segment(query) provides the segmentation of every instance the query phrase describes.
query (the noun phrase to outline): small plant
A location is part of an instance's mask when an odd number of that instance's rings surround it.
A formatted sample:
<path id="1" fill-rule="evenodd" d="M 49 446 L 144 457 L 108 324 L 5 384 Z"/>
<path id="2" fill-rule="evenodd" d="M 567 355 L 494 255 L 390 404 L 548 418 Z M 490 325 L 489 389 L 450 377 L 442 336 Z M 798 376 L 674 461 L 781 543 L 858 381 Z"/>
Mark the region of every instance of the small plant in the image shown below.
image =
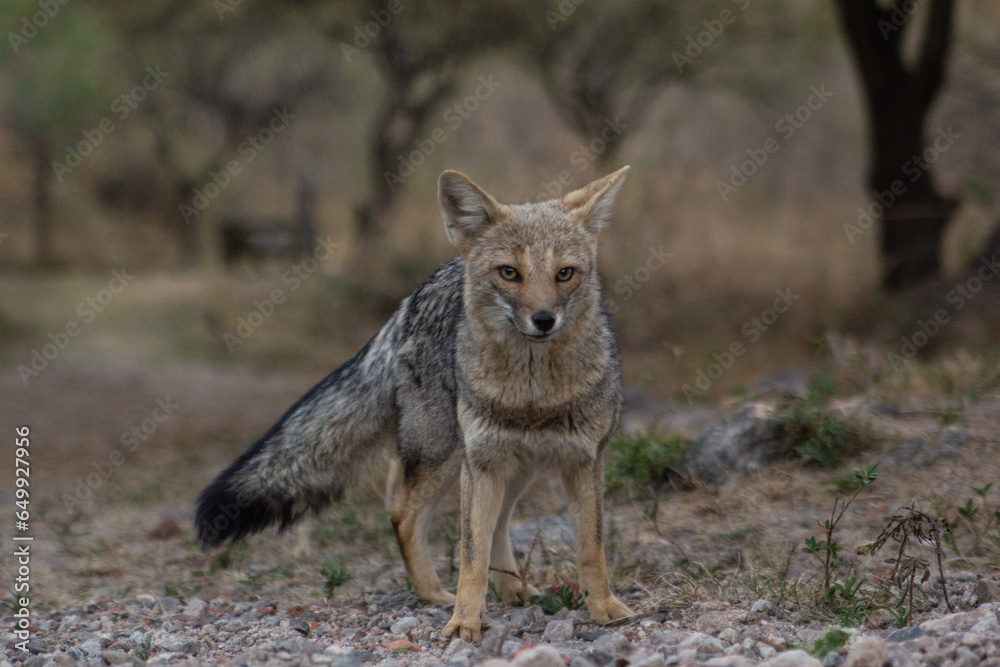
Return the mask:
<path id="1" fill-rule="evenodd" d="M 825 468 L 832 467 L 842 462 L 849 452 L 851 441 L 857 438 L 850 428 L 831 411 L 821 405 L 818 397 L 814 395 L 808 399 L 796 401 L 786 408 L 783 415 L 784 421 L 786 442 L 801 458 L 805 464 L 814 462 Z"/>
<path id="2" fill-rule="evenodd" d="M 973 535 L 973 541 L 972 552 L 981 553 L 984 549 L 984 542 L 989 542 L 994 547 L 1000 547 L 1000 510 L 988 504 L 987 497 L 993 485 L 992 481 L 981 488 L 972 487 L 972 491 L 979 497 L 978 503 L 972 498 L 967 499 L 965 505 L 957 507 L 958 514 L 971 531 Z"/>
<path id="3" fill-rule="evenodd" d="M 832 599 L 834 593 L 833 580 L 834 569 L 840 567 L 846 567 L 847 563 L 841 560 L 839 556 L 839 545 L 834 538 L 836 527 L 849 507 L 863 489 L 875 481 L 878 477 L 878 463 L 870 466 L 865 464 L 860 471 L 854 471 L 855 482 L 856 486 L 853 493 L 847 500 L 843 500 L 839 494 L 835 499 L 831 518 L 818 525 L 823 531 L 825 539 L 819 540 L 812 536 L 805 540 L 805 546 L 802 551 L 817 558 L 823 564 L 823 588 L 824 596 L 828 601 Z M 840 591 L 842 595 L 846 590 L 842 588 Z"/>
<path id="4" fill-rule="evenodd" d="M 691 444 L 679 436 L 673 436 L 666 439 L 651 434 L 622 437 L 607 444 L 608 453 L 605 471 L 605 486 L 607 491 L 614 491 L 620 489 L 626 479 L 630 480 L 637 486 L 641 488 L 666 481 L 675 468 L 683 459 Z"/>
<path id="5" fill-rule="evenodd" d="M 562 584 L 553 584 L 542 595 L 529 597 L 528 603 L 538 604 L 546 614 L 554 614 L 564 608 L 571 610 L 582 608 L 584 601 L 577 583 L 564 583 Z"/>
<path id="6" fill-rule="evenodd" d="M 828 654 L 832 651 L 835 651 L 844 645 L 850 637 L 848 633 L 839 628 L 830 628 L 819 638 L 814 643 L 808 650 L 810 654 L 820 659 L 824 658 Z"/>
<path id="7" fill-rule="evenodd" d="M 920 583 L 926 582 L 930 575 L 930 565 L 926 560 L 907 551 L 914 541 L 933 546 L 945 602 L 949 611 L 953 611 L 948 594 L 943 564 L 943 541 L 949 530 L 947 521 L 940 518 L 933 518 L 910 505 L 891 517 L 883 530 L 873 543 L 858 550 L 876 555 L 890 540 L 900 545 L 895 556 L 887 561 L 893 568 L 887 580 L 886 590 L 893 586 L 901 591 L 898 599 L 890 610 L 898 627 L 903 627 L 909 623 L 914 605 L 914 595 L 917 575 L 921 574 Z"/>
<path id="8" fill-rule="evenodd" d="M 320 570 L 320 574 L 324 577 L 324 592 L 325 596 L 328 600 L 332 598 L 336 588 L 342 585 L 348 581 L 350 577 L 345 568 L 343 562 L 335 566 L 332 562 L 328 561 L 323 564 Z"/>

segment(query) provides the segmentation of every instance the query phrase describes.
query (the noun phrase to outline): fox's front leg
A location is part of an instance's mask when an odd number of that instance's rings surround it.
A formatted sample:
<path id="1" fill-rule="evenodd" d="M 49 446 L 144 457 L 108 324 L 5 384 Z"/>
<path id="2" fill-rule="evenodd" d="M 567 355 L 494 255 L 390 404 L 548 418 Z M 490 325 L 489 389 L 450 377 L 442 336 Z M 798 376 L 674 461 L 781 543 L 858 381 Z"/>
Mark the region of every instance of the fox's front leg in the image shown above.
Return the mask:
<path id="1" fill-rule="evenodd" d="M 578 548 L 578 564 L 580 584 L 590 615 L 594 620 L 602 623 L 632 615 L 631 610 L 612 594 L 608 579 L 603 543 L 603 489 L 604 469 L 603 460 L 599 455 L 593 464 L 568 469 L 563 472 L 564 482 L 574 523 L 575 535 Z"/>
<path id="2" fill-rule="evenodd" d="M 460 568 L 455 608 L 451 619 L 442 631 L 445 636 L 457 634 L 466 641 L 480 641 L 482 622 L 485 612 L 485 599 L 488 583 L 488 563 L 492 545 L 492 536 L 501 509 L 504 485 L 503 480 L 486 472 L 474 470 L 466 461 L 461 472 L 461 521 Z"/>

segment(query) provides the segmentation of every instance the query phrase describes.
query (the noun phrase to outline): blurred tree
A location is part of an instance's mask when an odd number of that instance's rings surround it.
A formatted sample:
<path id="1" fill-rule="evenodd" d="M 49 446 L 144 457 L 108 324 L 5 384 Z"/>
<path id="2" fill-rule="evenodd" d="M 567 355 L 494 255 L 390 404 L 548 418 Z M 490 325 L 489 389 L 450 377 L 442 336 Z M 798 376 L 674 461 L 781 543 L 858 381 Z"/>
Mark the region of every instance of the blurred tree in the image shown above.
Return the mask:
<path id="1" fill-rule="evenodd" d="M 299 10 L 272 3 L 222 0 L 212 3 L 178 0 L 150 5 L 123 3 L 117 13 L 119 27 L 127 39 L 131 64 L 137 77 L 149 66 L 159 67 L 170 75 L 164 86 L 143 105 L 144 117 L 154 133 L 156 159 L 170 184 L 172 205 L 167 208 L 167 222 L 178 234 L 182 264 L 191 265 L 198 260 L 204 209 L 230 184 L 301 111 L 304 105 L 332 89 L 337 67 L 328 44 Z"/>
<path id="2" fill-rule="evenodd" d="M 873 0 L 836 0 L 836 4 L 864 89 L 870 128 L 868 184 L 876 200 L 869 208 L 872 220 L 881 222 L 880 252 L 883 269 L 883 287 L 893 290 L 903 288 L 938 274 L 941 264 L 941 244 L 944 231 L 958 201 L 942 195 L 936 187 L 924 152 L 934 150 L 932 142 L 948 141 L 946 128 L 928 136 L 925 127 L 928 112 L 941 88 L 951 40 L 954 5 L 952 0 L 932 0 L 925 8 L 926 16 L 916 16 L 923 3 L 901 0 L 886 3 Z M 923 34 L 913 59 L 906 58 L 907 34 L 923 25 Z"/>
<path id="3" fill-rule="evenodd" d="M 676 43 L 681 24 L 676 4 L 650 0 L 625 0 L 612 3 L 539 3 L 533 7 L 529 29 L 523 32 L 530 56 L 548 95 L 563 121 L 587 142 L 598 141 L 603 150 L 592 152 L 596 168 L 603 169 L 619 151 L 627 134 L 637 127 L 649 105 L 668 80 L 686 78 L 692 70 L 664 56 L 663 43 Z"/>
<path id="4" fill-rule="evenodd" d="M 52 266 L 58 262 L 54 239 L 55 231 L 51 202 L 54 182 L 66 179 L 114 129 L 102 115 L 108 113 L 117 82 L 111 54 L 112 36 L 101 16 L 89 7 L 56 3 L 45 9 L 31 0 L 12 0 L 0 4 L 0 24 L 9 28 L 4 33 L 9 43 L 0 51 L 0 119 L 32 161 L 32 195 L 36 261 L 42 266 Z"/>
<path id="5" fill-rule="evenodd" d="M 502 2 L 420 3 L 387 2 L 383 0 L 362 0 L 349 4 L 349 11 L 334 11 L 326 32 L 337 44 L 348 63 L 364 54 L 372 54 L 387 89 L 384 102 L 373 120 L 370 140 L 369 195 L 356 209 L 355 219 L 358 236 L 364 242 L 374 239 L 405 178 L 399 172 L 399 160 L 419 147 L 417 142 L 431 115 L 456 88 L 461 66 L 488 49 L 509 43 L 521 28 L 524 14 L 521 0 Z"/>

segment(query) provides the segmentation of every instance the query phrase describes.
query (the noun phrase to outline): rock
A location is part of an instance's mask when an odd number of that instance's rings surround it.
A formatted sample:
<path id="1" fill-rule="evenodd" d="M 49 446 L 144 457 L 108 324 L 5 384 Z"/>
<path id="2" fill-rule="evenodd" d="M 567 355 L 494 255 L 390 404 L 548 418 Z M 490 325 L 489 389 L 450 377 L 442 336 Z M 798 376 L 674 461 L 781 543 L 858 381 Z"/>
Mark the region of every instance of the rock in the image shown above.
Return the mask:
<path id="1" fill-rule="evenodd" d="M 721 657 L 713 658 L 700 663 L 706 667 L 750 667 L 760 664 L 740 655 L 732 655 Z"/>
<path id="2" fill-rule="evenodd" d="M 725 629 L 737 624 L 741 623 L 746 620 L 746 612 L 739 610 L 733 611 L 712 611 L 703 614 L 694 621 L 694 630 L 706 634 L 717 635 Z"/>
<path id="3" fill-rule="evenodd" d="M 978 580 L 973 593 L 979 603 L 992 602 L 1000 602 L 1000 582 L 985 578 Z"/>
<path id="4" fill-rule="evenodd" d="M 383 647 L 391 651 L 399 653 L 420 652 L 421 650 L 420 646 L 406 639 L 398 639 L 381 643 Z"/>
<path id="5" fill-rule="evenodd" d="M 968 439 L 968 432 L 964 427 L 953 425 L 946 427 L 941 437 L 941 442 L 948 445 L 959 446 L 965 444 Z"/>
<path id="6" fill-rule="evenodd" d="M 43 644 L 36 640 L 32 639 L 26 642 L 25 646 L 30 653 L 35 654 L 42 654 L 47 652 L 47 647 Z"/>
<path id="7" fill-rule="evenodd" d="M 524 651 L 517 655 L 513 661 L 513 665 L 520 667 L 565 667 L 565 664 L 557 651 L 553 648 L 549 646 L 538 646 L 531 649 Z"/>
<path id="8" fill-rule="evenodd" d="M 505 660 L 496 658 L 491 658 L 479 664 L 479 667 L 511 667 L 511 663 Z"/>
<path id="9" fill-rule="evenodd" d="M 822 663 L 818 660 L 802 650 L 790 650 L 777 655 L 763 663 L 761 667 L 822 667 Z"/>
<path id="10" fill-rule="evenodd" d="M 151 539 L 164 540 L 170 539 L 181 534 L 181 528 L 176 520 L 169 518 L 163 518 L 157 525 L 147 532 L 147 536 Z"/>
<path id="11" fill-rule="evenodd" d="M 629 667 L 667 667 L 667 662 L 662 656 L 656 655 L 647 656 L 637 659 L 630 660 Z"/>
<path id="12" fill-rule="evenodd" d="M 528 607 L 512 611 L 510 615 L 510 630 L 513 632 L 522 632 L 539 633 L 545 630 L 547 622 L 547 617 L 539 605 L 533 605 Z"/>
<path id="13" fill-rule="evenodd" d="M 836 651 L 831 651 L 827 653 L 822 662 L 822 667 L 838 667 L 844 663 L 844 657 Z"/>
<path id="14" fill-rule="evenodd" d="M 765 599 L 758 599 L 751 607 L 750 611 L 753 613 L 761 613 L 769 611 L 772 607 L 771 603 Z"/>
<path id="15" fill-rule="evenodd" d="M 506 641 L 509 631 L 507 624 L 500 622 L 495 622 L 484 635 L 482 641 L 480 649 L 480 654 L 485 657 L 499 657 L 502 655 L 504 642 Z"/>
<path id="16" fill-rule="evenodd" d="M 909 641 L 927 635 L 919 626 L 911 626 L 906 628 L 900 629 L 889 633 L 887 640 L 894 643 Z"/>
<path id="17" fill-rule="evenodd" d="M 419 595 L 414 591 L 402 589 L 383 594 L 374 596 L 373 600 L 378 610 L 383 610 L 400 609 L 404 607 L 414 608 L 420 601 Z"/>
<path id="18" fill-rule="evenodd" d="M 181 611 L 181 612 L 193 626 L 199 627 L 203 624 L 207 613 L 208 604 L 199 598 L 191 598 L 188 602 Z"/>
<path id="19" fill-rule="evenodd" d="M 727 627 L 720 632 L 718 636 L 720 640 L 732 644 L 738 643 L 739 639 L 739 633 L 734 627 Z"/>
<path id="20" fill-rule="evenodd" d="M 292 618 L 287 620 L 291 628 L 302 634 L 304 636 L 309 636 L 311 629 L 308 622 L 300 618 Z"/>
<path id="21" fill-rule="evenodd" d="M 928 634 L 939 636 L 954 632 L 964 632 L 969 630 L 976 622 L 969 613 L 962 612 L 947 615 L 941 618 L 923 622 L 918 627 Z"/>
<path id="22" fill-rule="evenodd" d="M 542 636 L 543 640 L 549 642 L 564 642 L 573 638 L 574 634 L 574 629 L 573 622 L 569 620 L 554 620 L 547 624 Z"/>
<path id="23" fill-rule="evenodd" d="M 758 469 L 784 455 L 788 451 L 784 439 L 784 424 L 763 404 L 746 404 L 732 415 L 702 430 L 693 439 L 701 444 L 692 455 L 688 463 L 689 470 L 698 480 L 711 484 L 723 484 L 732 474 L 744 474 Z"/>
<path id="24" fill-rule="evenodd" d="M 850 650 L 844 663 L 845 667 L 882 667 L 887 657 L 887 645 L 885 640 L 877 636 L 867 636 L 858 641 L 854 647 Z"/>
<path id="25" fill-rule="evenodd" d="M 342 655 L 334 659 L 330 667 L 362 667 L 363 663 L 360 658 L 353 655 Z"/>
<path id="26" fill-rule="evenodd" d="M 104 660 L 110 665 L 132 664 L 132 656 L 123 651 L 117 650 L 106 650 L 101 653 Z"/>
<path id="27" fill-rule="evenodd" d="M 593 643 L 592 650 L 596 652 L 601 652 L 609 655 L 615 658 L 623 658 L 631 651 L 631 643 L 628 638 L 618 632 L 612 632 L 599 636 Z"/>
<path id="28" fill-rule="evenodd" d="M 86 655 L 98 655 L 103 648 L 100 642 L 95 639 L 90 639 L 83 642 L 79 647 Z"/>
<path id="29" fill-rule="evenodd" d="M 703 633 L 695 632 L 681 642 L 677 647 L 682 651 L 694 649 L 699 657 L 704 657 L 724 652 L 725 648 L 723 644 L 719 639 Z"/>
<path id="30" fill-rule="evenodd" d="M 404 634 L 410 630 L 417 628 L 420 624 L 420 622 L 415 616 L 406 616 L 391 624 L 389 629 L 392 634 Z"/>

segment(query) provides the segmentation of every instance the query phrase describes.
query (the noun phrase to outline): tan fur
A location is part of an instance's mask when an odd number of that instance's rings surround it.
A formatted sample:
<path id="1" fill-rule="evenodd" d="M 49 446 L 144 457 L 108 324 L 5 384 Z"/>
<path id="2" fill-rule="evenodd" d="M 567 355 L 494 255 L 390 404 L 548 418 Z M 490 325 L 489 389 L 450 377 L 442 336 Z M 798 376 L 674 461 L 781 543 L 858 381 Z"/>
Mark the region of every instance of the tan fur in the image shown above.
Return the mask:
<path id="1" fill-rule="evenodd" d="M 514 206 L 501 204 L 458 172 L 442 173 L 440 203 L 450 238 L 467 263 L 463 297 L 466 319 L 457 336 L 456 361 L 461 375 L 457 407 L 464 446 L 461 476 L 462 508 L 461 566 L 455 610 L 443 633 L 479 641 L 489 575 L 505 603 L 521 602 L 537 591 L 523 584 L 507 536 L 510 514 L 519 496 L 541 466 L 556 468 L 563 476 L 575 524 L 581 585 L 591 616 L 602 623 L 632 613 L 610 591 L 602 541 L 603 445 L 616 424 L 620 399 L 616 346 L 601 309 L 596 236 L 606 223 L 614 196 L 627 171 L 627 167 L 566 196 L 560 201 Z M 552 332 L 542 334 L 532 319 L 541 312 L 555 317 Z M 515 268 L 518 280 L 505 280 L 503 266 Z M 566 266 L 573 270 L 567 280 L 556 279 Z"/>

